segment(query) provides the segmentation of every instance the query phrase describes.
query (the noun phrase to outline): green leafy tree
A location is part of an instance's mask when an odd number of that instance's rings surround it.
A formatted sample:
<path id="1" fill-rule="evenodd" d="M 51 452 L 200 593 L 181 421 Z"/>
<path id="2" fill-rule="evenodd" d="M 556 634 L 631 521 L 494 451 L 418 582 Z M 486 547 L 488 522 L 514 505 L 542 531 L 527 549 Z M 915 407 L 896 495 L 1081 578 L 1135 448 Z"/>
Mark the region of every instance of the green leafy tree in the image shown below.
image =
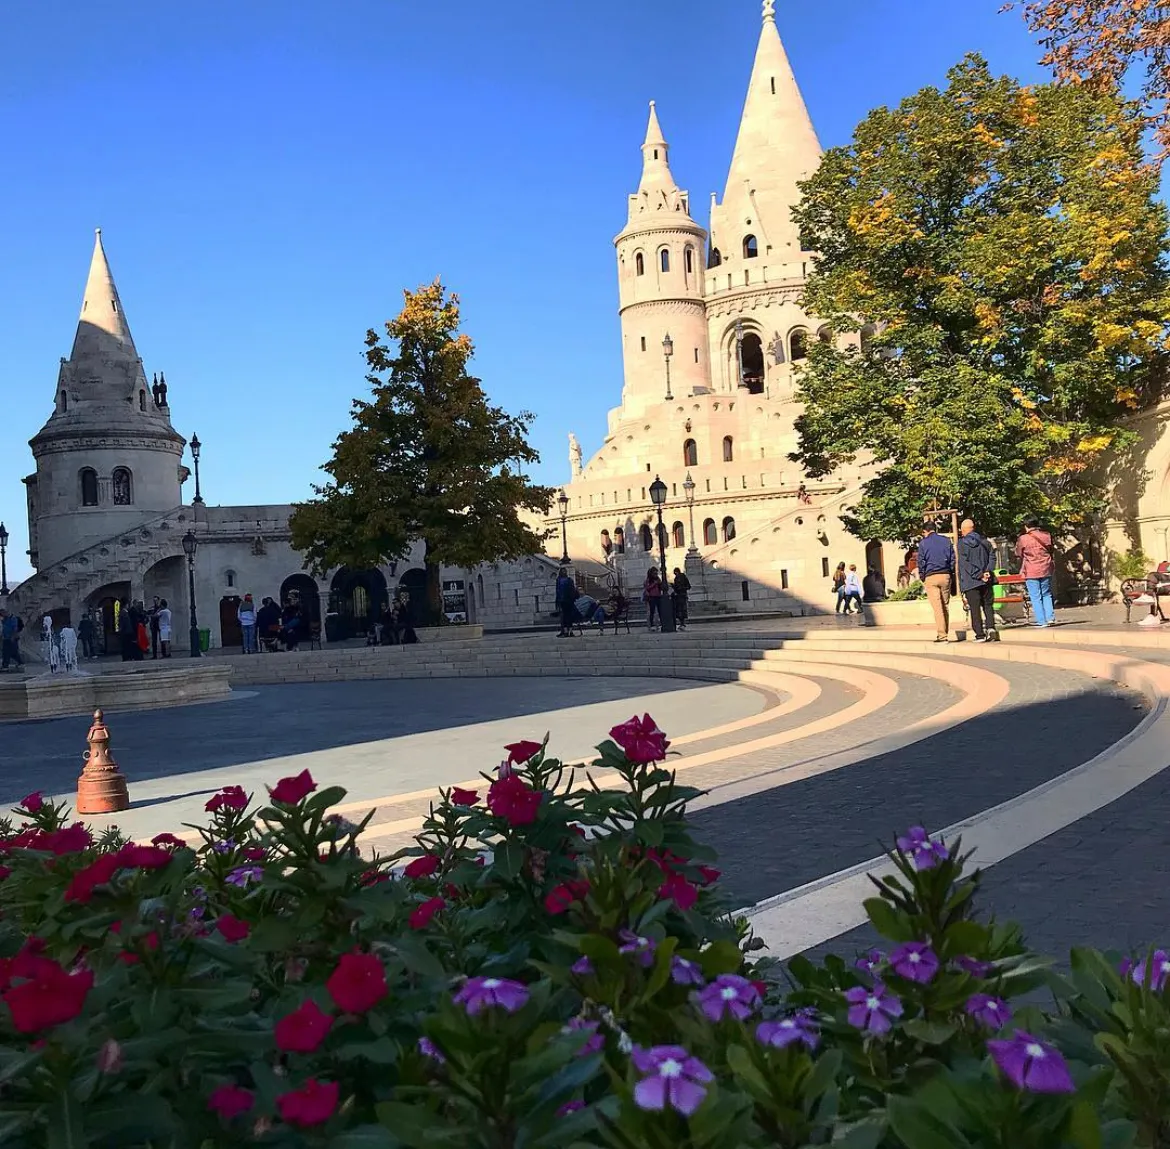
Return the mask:
<path id="1" fill-rule="evenodd" d="M 388 343 L 372 328 L 365 338 L 371 397 L 352 403 L 353 426 L 335 439 L 332 458 L 323 467 L 332 481 L 315 488 L 315 498 L 296 507 L 290 521 L 292 544 L 305 555 L 307 566 L 319 574 L 338 566 L 367 567 L 405 556 L 415 540 L 425 543 L 427 606 L 433 619 L 441 614 L 440 568 L 508 559 L 542 550 L 542 535 L 524 522 L 522 512 L 546 513 L 551 501 L 550 489 L 529 484 L 520 465 L 539 461 L 526 436 L 532 416 L 525 412 L 515 417 L 488 403 L 479 381 L 466 370 L 474 349 L 470 338 L 459 331 L 458 298 L 437 282 L 405 294 L 404 310 L 385 326 Z"/>
<path id="2" fill-rule="evenodd" d="M 950 72 L 947 89 L 925 88 L 895 108 L 877 108 L 857 127 L 850 145 L 829 150 L 793 215 L 818 258 L 807 284 L 804 305 L 839 333 L 862 332 L 862 339 L 816 342 L 800 375 L 799 461 L 815 476 L 857 456 L 873 458 L 877 468 L 846 525 L 860 537 L 911 538 L 930 505 L 959 506 L 991 533 L 1010 533 L 1029 512 L 1072 530 L 1103 503 L 1104 460 L 1134 440 L 1123 420 L 1161 395 L 1166 372 L 1168 318 L 1166 212 L 1156 200 L 1157 175 L 1142 159 L 1140 112 L 1108 91 L 1055 85 L 1031 88 L 991 75 L 985 61 L 971 56 Z"/>

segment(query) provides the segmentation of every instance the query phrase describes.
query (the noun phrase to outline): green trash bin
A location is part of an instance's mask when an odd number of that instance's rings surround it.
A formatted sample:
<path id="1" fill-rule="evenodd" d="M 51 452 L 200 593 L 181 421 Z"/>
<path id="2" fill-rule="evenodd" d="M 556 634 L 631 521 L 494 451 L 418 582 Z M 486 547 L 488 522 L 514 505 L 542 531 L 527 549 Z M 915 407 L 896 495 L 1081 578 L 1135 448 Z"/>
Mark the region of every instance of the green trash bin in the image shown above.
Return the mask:
<path id="1" fill-rule="evenodd" d="M 209 651 L 211 633 L 210 628 L 199 628 L 199 643 L 201 652 L 205 653 Z"/>

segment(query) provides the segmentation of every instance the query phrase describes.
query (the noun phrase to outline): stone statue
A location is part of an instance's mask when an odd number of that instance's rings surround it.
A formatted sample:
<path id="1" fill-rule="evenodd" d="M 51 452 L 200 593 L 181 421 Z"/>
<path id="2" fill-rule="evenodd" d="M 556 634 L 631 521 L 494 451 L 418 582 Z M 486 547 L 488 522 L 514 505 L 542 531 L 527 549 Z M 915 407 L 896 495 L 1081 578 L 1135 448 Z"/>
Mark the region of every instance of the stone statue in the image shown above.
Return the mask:
<path id="1" fill-rule="evenodd" d="M 165 378 L 165 372 L 160 375 L 158 399 L 157 401 L 159 408 L 166 408 L 168 404 L 167 392 L 168 388 Z"/>
<path id="2" fill-rule="evenodd" d="M 59 638 L 64 669 L 65 673 L 77 673 L 77 634 L 71 626 L 62 627 Z"/>
<path id="3" fill-rule="evenodd" d="M 581 447 L 574 433 L 570 432 L 568 436 L 569 440 L 569 453 L 571 473 L 571 477 L 575 480 L 581 476 L 583 469 L 583 456 Z"/>

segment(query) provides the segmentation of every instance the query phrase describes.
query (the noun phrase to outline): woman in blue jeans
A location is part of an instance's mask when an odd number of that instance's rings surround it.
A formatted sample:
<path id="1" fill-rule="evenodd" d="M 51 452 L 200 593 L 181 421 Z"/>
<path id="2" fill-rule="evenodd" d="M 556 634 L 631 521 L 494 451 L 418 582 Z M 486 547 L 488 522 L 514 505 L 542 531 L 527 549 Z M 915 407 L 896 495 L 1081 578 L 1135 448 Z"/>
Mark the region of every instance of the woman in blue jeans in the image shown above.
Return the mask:
<path id="1" fill-rule="evenodd" d="M 1051 534 L 1040 528 L 1037 518 L 1029 518 L 1024 521 L 1024 529 L 1017 542 L 1015 552 L 1020 562 L 1020 573 L 1025 580 L 1032 608 L 1035 625 L 1039 627 L 1054 626 L 1054 612 L 1052 594 L 1052 578 L 1054 571 Z"/>

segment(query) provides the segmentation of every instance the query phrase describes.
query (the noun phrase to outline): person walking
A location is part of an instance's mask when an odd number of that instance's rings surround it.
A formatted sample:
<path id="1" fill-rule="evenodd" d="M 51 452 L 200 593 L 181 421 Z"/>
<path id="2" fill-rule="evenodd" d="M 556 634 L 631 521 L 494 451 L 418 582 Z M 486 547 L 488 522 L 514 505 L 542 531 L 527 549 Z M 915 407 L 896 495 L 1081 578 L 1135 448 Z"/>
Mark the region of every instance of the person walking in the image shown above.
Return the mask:
<path id="1" fill-rule="evenodd" d="M 656 615 L 661 627 L 661 600 L 663 589 L 661 578 L 657 567 L 650 567 L 643 588 L 643 598 L 647 607 L 647 615 L 648 629 L 653 630 Z"/>
<path id="2" fill-rule="evenodd" d="M 856 602 L 856 613 L 861 614 L 863 610 L 862 605 L 862 584 L 857 573 L 856 564 L 851 564 L 845 576 L 841 592 L 841 600 L 844 605 L 843 614 L 847 615 L 853 613 L 852 606 Z"/>
<path id="3" fill-rule="evenodd" d="M 95 625 L 91 614 L 86 613 L 79 622 L 77 630 L 78 638 L 82 646 L 82 653 L 85 658 L 91 660 L 95 657 Z"/>
<path id="4" fill-rule="evenodd" d="M 173 618 L 167 599 L 161 599 L 157 613 L 159 642 L 161 647 L 161 657 L 168 660 L 171 656 L 172 626 Z"/>
<path id="5" fill-rule="evenodd" d="M 15 668 L 23 668 L 23 661 L 19 648 L 19 636 L 21 628 L 20 620 L 15 614 L 5 610 L 0 610 L 0 644 L 2 644 L 2 654 L 0 654 L 0 669 L 8 670 L 10 663 L 15 663 Z"/>
<path id="6" fill-rule="evenodd" d="M 672 588 L 672 603 L 677 630 L 685 630 L 688 617 L 688 600 L 691 584 L 688 578 L 680 568 L 675 567 Z"/>
<path id="7" fill-rule="evenodd" d="M 957 557 L 959 588 L 966 601 L 976 642 L 999 641 L 994 612 L 994 580 L 995 553 L 987 539 L 978 532 L 972 519 L 968 518 L 961 523 Z"/>
<path id="8" fill-rule="evenodd" d="M 939 534 L 935 523 L 928 521 L 923 525 L 923 538 L 918 547 L 917 560 L 918 575 L 923 583 L 926 596 L 931 605 L 936 625 L 936 642 L 949 642 L 949 607 L 955 563 L 954 547 L 949 539 Z"/>
<path id="9" fill-rule="evenodd" d="M 844 586 L 846 578 L 846 563 L 840 562 L 834 572 L 832 580 L 832 589 L 836 599 L 835 613 L 842 613 L 844 605 Z"/>
<path id="10" fill-rule="evenodd" d="M 253 654 L 257 652 L 256 636 L 257 620 L 257 612 L 253 597 L 250 593 L 246 593 L 237 610 L 238 620 L 241 625 L 243 654 Z"/>
<path id="11" fill-rule="evenodd" d="M 554 605 L 560 610 L 561 619 L 558 637 L 572 637 L 572 627 L 576 617 L 575 603 L 579 594 L 572 576 L 570 576 L 566 567 L 560 567 L 555 589 Z"/>
<path id="12" fill-rule="evenodd" d="M 1016 544 L 1015 553 L 1020 562 L 1020 573 L 1025 580 L 1036 626 L 1042 628 L 1055 625 L 1052 591 L 1052 577 L 1055 569 L 1052 538 L 1049 532 L 1040 528 L 1038 519 L 1030 517 L 1024 520 L 1023 530 Z"/>
<path id="13" fill-rule="evenodd" d="M 148 621 L 152 656 L 152 660 L 157 660 L 159 656 L 160 628 L 158 618 L 158 613 L 160 609 L 160 596 L 154 596 L 152 606 L 148 612 Z"/>

